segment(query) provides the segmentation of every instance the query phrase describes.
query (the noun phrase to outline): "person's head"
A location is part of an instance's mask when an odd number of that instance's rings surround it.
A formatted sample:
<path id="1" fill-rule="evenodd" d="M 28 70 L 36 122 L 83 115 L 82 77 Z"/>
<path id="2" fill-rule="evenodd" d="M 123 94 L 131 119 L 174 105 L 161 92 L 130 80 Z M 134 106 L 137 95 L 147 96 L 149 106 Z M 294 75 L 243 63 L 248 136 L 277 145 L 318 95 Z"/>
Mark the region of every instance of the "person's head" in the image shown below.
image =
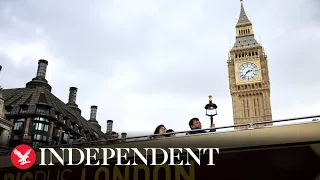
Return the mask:
<path id="1" fill-rule="evenodd" d="M 119 134 L 113 131 L 111 134 L 111 139 L 118 139 L 119 135 Z"/>
<path id="2" fill-rule="evenodd" d="M 165 131 L 167 131 L 165 126 L 161 124 L 162 125 L 157 126 L 157 127 L 154 132 L 154 134 L 163 134 L 167 132 Z"/>
<path id="3" fill-rule="evenodd" d="M 191 129 L 201 129 L 202 127 L 200 120 L 197 118 L 193 118 L 189 121 L 189 125 Z"/>
<path id="4" fill-rule="evenodd" d="M 172 133 L 173 134 L 168 134 L 169 137 L 174 137 L 175 135 L 175 134 L 171 132 L 175 132 L 173 131 L 175 130 L 169 129 L 165 132 L 168 133 Z"/>

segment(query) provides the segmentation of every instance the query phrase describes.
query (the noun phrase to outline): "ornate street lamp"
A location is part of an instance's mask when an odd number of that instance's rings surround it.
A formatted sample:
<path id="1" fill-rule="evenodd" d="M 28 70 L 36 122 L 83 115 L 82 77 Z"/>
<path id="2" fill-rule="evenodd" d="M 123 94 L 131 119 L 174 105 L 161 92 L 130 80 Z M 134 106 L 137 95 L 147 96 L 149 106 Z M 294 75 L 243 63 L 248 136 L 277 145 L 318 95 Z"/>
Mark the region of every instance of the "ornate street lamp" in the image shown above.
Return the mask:
<path id="1" fill-rule="evenodd" d="M 210 117 L 211 122 L 211 126 L 213 123 L 213 116 L 216 116 L 217 114 L 217 105 L 213 103 L 212 102 L 212 97 L 210 94 L 209 98 L 209 102 L 205 107 L 206 111 L 206 115 Z"/>

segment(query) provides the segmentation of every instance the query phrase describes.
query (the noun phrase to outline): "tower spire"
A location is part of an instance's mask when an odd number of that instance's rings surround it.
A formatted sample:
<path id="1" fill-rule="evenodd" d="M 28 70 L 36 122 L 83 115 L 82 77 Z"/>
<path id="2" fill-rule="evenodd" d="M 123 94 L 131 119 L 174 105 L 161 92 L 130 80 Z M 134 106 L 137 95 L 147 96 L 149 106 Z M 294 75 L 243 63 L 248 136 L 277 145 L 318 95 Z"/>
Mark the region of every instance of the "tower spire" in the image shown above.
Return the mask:
<path id="1" fill-rule="evenodd" d="M 240 0 L 241 8 L 240 14 L 236 27 L 247 25 L 251 25 L 251 23 L 247 16 L 245 11 L 244 8 L 243 4 L 243 0 Z"/>
<path id="2" fill-rule="evenodd" d="M 260 47 L 259 43 L 256 40 L 254 36 L 252 25 L 244 9 L 243 0 L 240 0 L 241 7 L 240 14 L 238 21 L 236 25 L 236 40 L 231 50 L 237 50 L 251 48 L 256 47 Z"/>

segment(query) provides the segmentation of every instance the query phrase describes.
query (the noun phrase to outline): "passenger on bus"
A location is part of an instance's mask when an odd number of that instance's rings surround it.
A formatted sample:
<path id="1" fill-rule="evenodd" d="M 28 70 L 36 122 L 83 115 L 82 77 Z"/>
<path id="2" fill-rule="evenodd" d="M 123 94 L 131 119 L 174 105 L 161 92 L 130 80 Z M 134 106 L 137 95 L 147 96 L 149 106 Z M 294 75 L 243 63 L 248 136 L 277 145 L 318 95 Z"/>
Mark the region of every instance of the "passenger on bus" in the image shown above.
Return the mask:
<path id="1" fill-rule="evenodd" d="M 114 131 L 111 133 L 111 139 L 118 139 L 119 138 L 119 134 Z"/>
<path id="2" fill-rule="evenodd" d="M 189 121 L 189 125 L 191 129 L 191 130 L 195 130 L 200 129 L 197 131 L 190 131 L 189 134 L 195 134 L 202 133 L 213 132 L 217 131 L 215 129 L 209 130 L 211 131 L 202 130 L 202 126 L 200 120 L 197 118 L 193 118 Z M 215 126 L 214 122 L 211 126 L 211 128 L 214 128 Z"/>
<path id="3" fill-rule="evenodd" d="M 165 132 L 167 133 L 171 133 L 173 134 L 168 134 L 165 136 L 170 137 L 175 137 L 175 134 L 171 132 L 175 132 L 173 131 L 175 130 L 169 129 Z"/>
<path id="4" fill-rule="evenodd" d="M 161 134 L 165 134 L 167 131 L 167 130 L 165 126 L 161 124 L 162 125 L 157 126 L 154 132 L 155 136 L 152 137 L 155 139 L 157 139 L 167 137 L 165 135 L 161 135 Z"/>

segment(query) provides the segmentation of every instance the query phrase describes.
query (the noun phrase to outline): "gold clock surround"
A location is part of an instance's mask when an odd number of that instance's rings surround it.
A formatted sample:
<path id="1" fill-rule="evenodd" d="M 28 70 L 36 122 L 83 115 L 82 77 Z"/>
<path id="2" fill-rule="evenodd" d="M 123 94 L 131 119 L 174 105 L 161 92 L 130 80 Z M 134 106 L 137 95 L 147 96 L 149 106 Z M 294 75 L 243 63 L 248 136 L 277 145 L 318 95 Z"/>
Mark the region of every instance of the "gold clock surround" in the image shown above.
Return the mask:
<path id="1" fill-rule="evenodd" d="M 260 62 L 258 59 L 256 60 L 245 61 L 235 62 L 235 69 L 234 69 L 236 77 L 236 84 L 238 85 L 251 83 L 255 83 L 260 82 L 262 81 L 261 68 Z M 249 80 L 250 81 L 244 80 L 242 80 L 238 75 L 238 70 L 241 65 L 245 63 L 252 63 L 256 65 L 258 69 L 258 74 L 255 79 Z"/>

